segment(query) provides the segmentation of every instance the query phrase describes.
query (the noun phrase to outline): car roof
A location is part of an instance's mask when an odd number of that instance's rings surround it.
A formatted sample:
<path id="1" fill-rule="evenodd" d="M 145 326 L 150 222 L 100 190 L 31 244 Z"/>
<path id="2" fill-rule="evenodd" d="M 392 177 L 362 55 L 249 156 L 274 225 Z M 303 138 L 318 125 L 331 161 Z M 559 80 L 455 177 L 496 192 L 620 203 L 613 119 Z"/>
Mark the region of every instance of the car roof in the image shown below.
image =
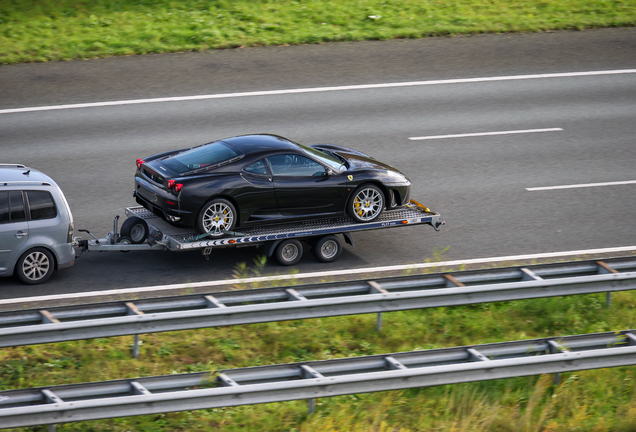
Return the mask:
<path id="1" fill-rule="evenodd" d="M 221 141 L 232 145 L 242 152 L 247 155 L 252 155 L 264 153 L 269 153 L 273 151 L 299 151 L 299 146 L 295 143 L 283 137 L 271 134 L 254 134 L 222 139 Z"/>
<path id="2" fill-rule="evenodd" d="M 0 164 L 0 184 L 8 182 L 18 182 L 26 184 L 26 182 L 47 182 L 45 183 L 55 184 L 51 178 L 45 174 L 37 170 L 17 164 L 8 164 L 4 165 Z"/>

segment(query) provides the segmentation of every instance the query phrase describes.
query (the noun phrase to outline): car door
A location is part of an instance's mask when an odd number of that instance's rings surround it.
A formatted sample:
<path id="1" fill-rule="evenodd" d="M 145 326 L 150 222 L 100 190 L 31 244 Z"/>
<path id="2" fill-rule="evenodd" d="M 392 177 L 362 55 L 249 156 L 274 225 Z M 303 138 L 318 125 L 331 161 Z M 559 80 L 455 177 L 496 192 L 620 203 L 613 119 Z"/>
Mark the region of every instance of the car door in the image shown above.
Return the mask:
<path id="1" fill-rule="evenodd" d="M 21 191 L 0 191 L 0 273 L 11 272 L 11 268 L 17 259 L 22 248 L 28 239 L 29 235 L 28 223 L 26 217 L 23 195 Z"/>
<path id="2" fill-rule="evenodd" d="M 303 155 L 291 154 L 281 154 L 266 158 L 272 171 L 276 199 L 280 213 L 285 216 L 315 215 L 335 213 L 344 211 L 344 200 L 347 192 L 346 177 L 327 168 L 321 164 Z"/>
<path id="3" fill-rule="evenodd" d="M 249 186 L 237 193 L 237 199 L 241 214 L 241 221 L 248 221 L 252 222 L 260 220 L 268 220 L 277 218 L 278 214 L 272 176 L 267 163 L 264 158 L 244 167 L 241 171 L 241 176 Z"/>

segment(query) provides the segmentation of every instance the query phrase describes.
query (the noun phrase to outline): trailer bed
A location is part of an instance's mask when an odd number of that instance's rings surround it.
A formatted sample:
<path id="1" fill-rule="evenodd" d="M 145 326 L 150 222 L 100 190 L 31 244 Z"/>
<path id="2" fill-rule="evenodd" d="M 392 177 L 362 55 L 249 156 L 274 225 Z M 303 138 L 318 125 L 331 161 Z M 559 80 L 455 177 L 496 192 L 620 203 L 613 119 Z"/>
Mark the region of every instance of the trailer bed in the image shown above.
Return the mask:
<path id="1" fill-rule="evenodd" d="M 376 221 L 369 223 L 359 223 L 348 217 L 332 218 L 280 224 L 242 229 L 240 235 L 233 235 L 218 239 L 200 239 L 200 235 L 193 229 L 175 227 L 141 206 L 125 208 L 128 217 L 138 217 L 146 221 L 150 230 L 156 230 L 164 234 L 160 244 L 169 250 L 180 251 L 218 247 L 246 245 L 251 244 L 255 245 L 266 242 L 284 239 L 309 237 L 343 233 L 418 224 L 428 224 L 437 229 L 440 225 L 444 224 L 439 213 L 432 212 L 424 206 L 413 201 L 408 206 L 402 209 L 384 211 Z"/>

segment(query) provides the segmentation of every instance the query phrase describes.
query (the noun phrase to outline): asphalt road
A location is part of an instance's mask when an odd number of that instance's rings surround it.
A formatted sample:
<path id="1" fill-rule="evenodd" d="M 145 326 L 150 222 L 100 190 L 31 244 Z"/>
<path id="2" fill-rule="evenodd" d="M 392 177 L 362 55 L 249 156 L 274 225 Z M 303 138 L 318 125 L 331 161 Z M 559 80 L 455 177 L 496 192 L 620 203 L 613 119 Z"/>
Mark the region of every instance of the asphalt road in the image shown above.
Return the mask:
<path id="1" fill-rule="evenodd" d="M 112 226 L 112 218 L 134 203 L 131 193 L 135 158 L 244 133 L 272 132 L 303 143 L 333 143 L 357 148 L 399 168 L 413 180 L 412 196 L 442 214 L 447 223 L 439 233 L 424 225 L 356 234 L 356 249 L 347 246 L 339 261 L 325 266 L 308 254 L 297 268 L 301 272 L 423 262 L 428 259 L 462 259 L 635 245 L 636 184 L 527 192 L 525 188 L 636 180 L 636 73 L 514 80 L 503 80 L 255 96 L 27 112 L 1 113 L 4 109 L 155 98 L 418 81 L 634 69 L 636 65 L 636 28 L 518 35 L 503 35 L 230 50 L 210 53 L 190 53 L 0 67 L 0 162 L 20 162 L 51 175 L 65 191 L 79 228 L 86 228 L 103 237 Z M 197 252 L 84 253 L 74 267 L 56 273 L 46 285 L 26 288 L 13 279 L 0 278 L 0 298 L 77 292 L 230 278 L 238 262 L 251 264 L 260 251 L 250 248 L 216 251 L 208 262 Z M 562 129 L 547 132 L 415 140 L 411 137 L 538 129 Z M 270 263 L 264 274 L 286 273 L 290 270 Z"/>

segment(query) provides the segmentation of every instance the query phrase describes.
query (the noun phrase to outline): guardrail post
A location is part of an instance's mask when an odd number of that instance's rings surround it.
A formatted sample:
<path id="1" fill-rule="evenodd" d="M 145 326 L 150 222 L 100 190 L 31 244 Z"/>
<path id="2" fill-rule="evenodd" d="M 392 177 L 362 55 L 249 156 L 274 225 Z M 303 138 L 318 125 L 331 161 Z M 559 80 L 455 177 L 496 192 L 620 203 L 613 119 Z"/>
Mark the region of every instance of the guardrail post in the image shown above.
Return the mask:
<path id="1" fill-rule="evenodd" d="M 56 432 L 56 424 L 53 424 L 49 425 L 48 431 L 51 432 Z"/>
<path id="2" fill-rule="evenodd" d="M 127 309 L 127 315 L 143 315 L 144 313 L 138 309 L 138 308 L 135 304 L 131 302 L 127 302 L 125 305 Z M 133 352 L 133 358 L 137 359 L 139 355 L 140 336 L 137 333 L 134 337 Z"/>
<path id="3" fill-rule="evenodd" d="M 612 274 L 619 273 L 618 271 L 612 268 L 604 262 L 602 261 L 597 261 L 596 264 L 597 264 L 599 269 L 598 273 L 601 274 Z M 606 306 L 608 309 L 611 305 L 611 292 L 606 292 Z"/>
<path id="4" fill-rule="evenodd" d="M 559 343 L 552 340 L 550 340 L 546 343 L 548 343 L 549 351 L 550 354 L 554 354 L 558 353 L 562 351 L 566 351 L 566 349 L 561 345 Z M 557 373 L 555 374 L 554 375 L 554 385 L 558 385 L 560 382 L 561 373 Z"/>
<path id="5" fill-rule="evenodd" d="M 372 294 L 382 294 L 386 297 L 389 293 L 386 289 L 382 288 L 377 282 L 373 281 L 367 281 L 368 285 L 370 285 L 370 291 L 368 291 Z M 377 314 L 376 324 L 376 328 L 378 332 L 380 332 L 382 328 L 382 314 L 381 312 Z"/>
<path id="6" fill-rule="evenodd" d="M 301 365 L 300 367 L 299 374 L 302 379 L 321 378 L 325 378 L 322 374 L 313 368 L 307 365 Z M 308 399 L 308 415 L 312 415 L 315 411 L 316 402 L 316 398 Z"/>
<path id="7" fill-rule="evenodd" d="M 134 336 L 133 353 L 133 358 L 137 359 L 139 355 L 139 344 L 140 338 L 138 334 Z"/>

